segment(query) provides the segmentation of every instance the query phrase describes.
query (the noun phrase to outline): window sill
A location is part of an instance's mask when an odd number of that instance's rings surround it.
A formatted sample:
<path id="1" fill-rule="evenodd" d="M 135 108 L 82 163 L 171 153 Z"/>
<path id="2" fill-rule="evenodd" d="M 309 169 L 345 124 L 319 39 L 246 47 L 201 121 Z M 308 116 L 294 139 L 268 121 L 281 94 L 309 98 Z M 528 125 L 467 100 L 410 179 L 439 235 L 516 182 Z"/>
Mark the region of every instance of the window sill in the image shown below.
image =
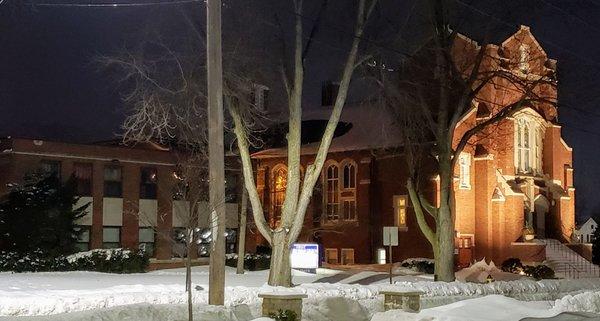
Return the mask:
<path id="1" fill-rule="evenodd" d="M 337 226 L 350 225 L 357 226 L 359 225 L 359 221 L 357 220 L 337 220 L 335 221 L 321 221 L 321 226 Z"/>

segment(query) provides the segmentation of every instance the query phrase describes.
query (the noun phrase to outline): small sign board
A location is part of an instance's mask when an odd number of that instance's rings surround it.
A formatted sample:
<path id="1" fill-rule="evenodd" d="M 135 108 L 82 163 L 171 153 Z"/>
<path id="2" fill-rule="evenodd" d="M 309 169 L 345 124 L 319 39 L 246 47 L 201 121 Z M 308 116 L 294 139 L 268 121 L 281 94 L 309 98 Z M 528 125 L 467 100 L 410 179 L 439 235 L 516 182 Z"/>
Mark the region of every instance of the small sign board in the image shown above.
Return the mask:
<path id="1" fill-rule="evenodd" d="M 398 246 L 398 227 L 394 226 L 386 226 L 384 227 L 383 228 L 383 245 L 386 246 Z"/>
<path id="2" fill-rule="evenodd" d="M 319 245 L 312 243 L 294 243 L 292 246 L 290 255 L 291 263 L 291 267 L 295 269 L 317 269 L 319 265 Z"/>

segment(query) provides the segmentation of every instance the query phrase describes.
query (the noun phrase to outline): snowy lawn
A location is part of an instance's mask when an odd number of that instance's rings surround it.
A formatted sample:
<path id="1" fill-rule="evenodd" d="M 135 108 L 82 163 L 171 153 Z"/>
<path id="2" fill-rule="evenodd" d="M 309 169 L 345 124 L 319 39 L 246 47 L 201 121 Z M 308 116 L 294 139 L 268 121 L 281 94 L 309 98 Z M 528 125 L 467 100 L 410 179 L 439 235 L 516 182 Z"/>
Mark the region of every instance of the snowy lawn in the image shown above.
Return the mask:
<path id="1" fill-rule="evenodd" d="M 27 320 L 184 320 L 186 297 L 184 289 L 185 273 L 183 269 L 157 271 L 141 274 L 112 274 L 89 272 L 0 273 L 0 320 L 13 320 L 15 316 L 39 316 Z M 426 292 L 422 300 L 424 308 L 446 305 L 435 309 L 426 309 L 421 313 L 433 313 L 448 316 L 452 315 L 452 307 L 458 304 L 456 311 L 465 310 L 470 301 L 483 300 L 490 298 L 504 298 L 495 295 L 503 295 L 526 301 L 545 301 L 534 303 L 528 303 L 512 300 L 513 305 L 523 304 L 522 316 L 536 316 L 532 308 L 557 306 L 553 313 L 570 310 L 600 312 L 600 291 L 600 279 L 576 280 L 547 280 L 538 282 L 527 280 L 481 284 L 455 282 L 449 283 L 431 282 L 429 276 L 407 275 L 394 277 L 395 287 L 415 289 Z M 390 288 L 386 273 L 364 272 L 351 274 L 329 270 L 320 270 L 317 275 L 295 271 L 293 282 L 300 285 L 290 291 L 299 291 L 309 295 L 304 302 L 304 319 L 313 321 L 330 320 L 369 320 L 375 315 L 374 320 L 383 314 L 377 314 L 383 310 L 382 300 L 377 294 L 379 290 Z M 193 297 L 196 312 L 203 315 L 196 320 L 248 321 L 260 316 L 260 300 L 256 295 L 261 292 L 286 291 L 291 289 L 270 287 L 266 285 L 268 271 L 248 272 L 243 275 L 236 275 L 234 269 L 228 268 L 226 280 L 226 308 L 207 308 L 208 267 L 194 267 L 192 277 L 194 290 Z M 501 299 L 495 299 L 500 305 L 499 310 L 506 309 Z M 408 320 L 420 320 L 414 315 L 407 315 Z M 456 302 L 470 298 L 478 298 L 474 300 Z M 331 315 L 338 315 L 338 319 L 332 319 Z M 553 301 L 571 294 L 560 301 Z"/>

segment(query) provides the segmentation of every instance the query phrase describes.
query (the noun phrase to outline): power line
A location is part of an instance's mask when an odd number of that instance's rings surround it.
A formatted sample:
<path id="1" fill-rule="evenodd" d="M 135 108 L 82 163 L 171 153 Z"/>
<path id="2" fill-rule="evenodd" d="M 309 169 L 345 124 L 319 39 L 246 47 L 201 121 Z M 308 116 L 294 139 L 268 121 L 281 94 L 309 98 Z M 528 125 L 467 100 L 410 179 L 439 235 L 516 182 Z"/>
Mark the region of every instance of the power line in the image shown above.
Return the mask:
<path id="1" fill-rule="evenodd" d="M 84 7 L 82 8 L 91 7 L 95 8 L 100 7 L 108 8 L 129 7 L 157 6 L 164 5 L 173 5 L 186 4 L 190 3 L 205 2 L 202 0 L 173 0 L 169 1 L 142 2 L 116 3 L 40 3 L 30 2 L 26 4 L 39 7 Z M 0 0 L 0 4 L 3 0 Z"/>
<path id="2" fill-rule="evenodd" d="M 563 13 L 569 16 L 573 17 L 581 23 L 593 29 L 597 32 L 600 32 L 600 29 L 597 27 L 592 25 L 580 17 L 569 12 L 545 0 L 539 0 L 543 3 L 544 3 L 550 7 L 554 8 L 554 9 Z"/>

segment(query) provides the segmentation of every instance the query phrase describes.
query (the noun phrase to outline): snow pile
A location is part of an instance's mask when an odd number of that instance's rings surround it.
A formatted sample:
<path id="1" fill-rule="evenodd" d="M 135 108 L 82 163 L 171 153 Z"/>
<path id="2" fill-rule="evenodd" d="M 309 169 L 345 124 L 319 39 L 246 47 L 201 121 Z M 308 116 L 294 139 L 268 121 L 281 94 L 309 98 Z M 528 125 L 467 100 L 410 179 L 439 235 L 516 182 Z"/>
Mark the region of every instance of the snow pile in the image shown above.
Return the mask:
<path id="1" fill-rule="evenodd" d="M 89 251 L 81 252 L 76 253 L 68 256 L 66 256 L 66 260 L 70 263 L 74 263 L 81 259 L 90 258 L 95 255 L 102 256 L 108 261 L 114 256 L 118 257 L 127 258 L 132 254 L 132 251 L 128 249 L 116 248 L 114 249 L 94 249 Z"/>
<path id="2" fill-rule="evenodd" d="M 323 300 L 314 300 L 303 306 L 302 318 L 311 321 L 346 321 L 350 320 L 355 321 L 369 321 L 372 314 L 364 307 L 358 301 L 342 297 L 330 297 Z"/>
<path id="3" fill-rule="evenodd" d="M 46 316 L 33 317 L 27 320 L 36 321 L 95 321 L 99 320 L 106 321 L 120 321 L 124 320 L 131 321 L 188 321 L 187 305 L 154 305 L 145 303 L 88 311 L 81 311 L 72 313 Z M 248 307 L 243 305 L 232 307 L 202 305 L 193 306 L 194 320 L 211 321 L 249 321 L 254 319 Z M 270 321 L 273 319 L 267 318 L 260 318 L 266 321 Z"/>
<path id="4" fill-rule="evenodd" d="M 491 321 L 518 321 L 526 317 L 530 317 L 547 318 L 555 316 L 561 312 L 554 309 L 546 302 L 524 302 L 498 295 L 491 295 L 485 297 L 461 301 L 451 304 L 434 308 L 422 310 L 420 313 L 416 314 L 395 310 L 375 314 L 371 321 L 396 321 L 407 320 L 464 321 L 486 320 Z"/>
<path id="5" fill-rule="evenodd" d="M 600 313 L 600 292 L 585 292 L 580 294 L 572 295 L 568 295 L 560 299 L 556 300 L 555 304 L 555 308 L 564 311 L 574 311 L 585 312 Z"/>
<path id="6" fill-rule="evenodd" d="M 403 260 L 401 263 L 401 265 L 414 265 L 419 262 L 426 262 L 434 264 L 435 262 L 435 260 L 434 259 L 426 258 L 410 258 Z"/>
<path id="7" fill-rule="evenodd" d="M 456 279 L 462 282 L 466 282 L 487 283 L 487 279 L 490 275 L 495 281 L 510 281 L 525 278 L 525 276 L 512 273 L 505 272 L 501 270 L 496 267 L 492 260 L 488 265 L 483 258 L 481 261 L 478 261 L 472 264 L 468 267 L 456 272 Z"/>
<path id="8" fill-rule="evenodd" d="M 386 284 L 386 277 L 370 285 L 344 284 L 329 274 L 313 274 L 294 271 L 293 283 L 300 284 L 292 289 L 266 286 L 268 271 L 247 272 L 242 275 L 235 274 L 235 269 L 227 267 L 226 274 L 225 304 L 229 308 L 245 305 L 255 317 L 260 315 L 261 300 L 257 294 L 267 292 L 299 292 L 309 295 L 304 301 L 304 315 L 307 320 L 331 320 L 330 315 L 349 316 L 367 320 L 375 313 L 383 311 L 382 296 L 377 294 L 382 290 L 414 290 L 423 291 L 422 308 L 428 308 L 489 295 L 502 295 L 525 301 L 554 301 L 568 294 L 573 296 L 557 301 L 556 305 L 579 304 L 582 311 L 594 311 L 593 300 L 600 300 L 598 292 L 588 298 L 577 295 L 585 291 L 600 291 L 600 279 L 562 280 L 534 280 L 499 281 L 488 284 L 453 282 L 448 283 L 424 281 L 412 282 L 397 282 L 393 285 Z M 184 285 L 185 277 L 184 268 L 136 274 L 114 274 L 91 272 L 59 272 L 14 274 L 10 273 L 0 273 L 0 316 L 28 316 L 57 314 L 89 310 L 108 309 L 126 305 L 185 305 L 187 298 Z M 193 267 L 193 305 L 201 307 L 208 304 L 208 267 Z M 316 283 L 322 277 L 331 278 L 339 283 Z M 376 274 L 366 276 L 378 278 L 377 272 L 368 272 Z"/>

